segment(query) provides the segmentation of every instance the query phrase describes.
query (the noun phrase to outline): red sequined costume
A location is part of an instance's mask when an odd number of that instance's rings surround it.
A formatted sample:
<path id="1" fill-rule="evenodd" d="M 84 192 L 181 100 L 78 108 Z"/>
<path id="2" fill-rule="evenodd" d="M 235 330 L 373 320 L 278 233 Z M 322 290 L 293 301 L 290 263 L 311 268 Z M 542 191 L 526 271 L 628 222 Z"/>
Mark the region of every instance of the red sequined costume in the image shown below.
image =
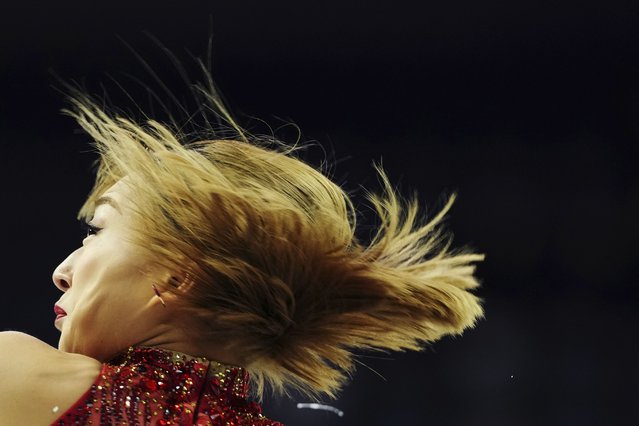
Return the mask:
<path id="1" fill-rule="evenodd" d="M 278 422 L 270 420 L 263 415 L 259 404 L 247 400 L 249 372 L 240 367 L 224 365 L 204 358 L 197 358 L 176 352 L 147 347 L 131 347 L 126 352 L 103 364 L 100 373 L 91 388 L 68 410 L 51 425 L 189 425 L 232 426 L 285 426 Z"/>

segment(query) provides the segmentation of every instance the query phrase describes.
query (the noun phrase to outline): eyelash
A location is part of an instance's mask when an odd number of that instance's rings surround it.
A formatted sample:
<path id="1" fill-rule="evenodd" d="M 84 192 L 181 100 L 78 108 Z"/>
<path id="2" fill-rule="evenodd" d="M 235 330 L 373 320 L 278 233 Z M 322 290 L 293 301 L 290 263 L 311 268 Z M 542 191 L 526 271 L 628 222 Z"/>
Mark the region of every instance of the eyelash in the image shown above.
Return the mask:
<path id="1" fill-rule="evenodd" d="M 80 224 L 84 234 L 84 237 L 88 237 L 92 235 L 97 235 L 102 229 L 86 221 L 81 221 Z"/>

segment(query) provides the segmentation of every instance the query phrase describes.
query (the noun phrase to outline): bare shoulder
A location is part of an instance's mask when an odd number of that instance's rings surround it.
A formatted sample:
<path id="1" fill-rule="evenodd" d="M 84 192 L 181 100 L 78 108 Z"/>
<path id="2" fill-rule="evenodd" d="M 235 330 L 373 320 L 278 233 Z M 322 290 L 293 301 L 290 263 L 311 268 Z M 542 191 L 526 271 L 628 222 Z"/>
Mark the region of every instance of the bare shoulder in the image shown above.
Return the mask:
<path id="1" fill-rule="evenodd" d="M 38 338 L 25 333 L 17 331 L 4 331 L 0 333 L 0 346 L 2 349 L 3 358 L 6 355 L 11 355 L 20 353 L 23 356 L 36 356 L 41 353 L 45 353 L 51 350 L 57 350 Z M 0 362 L 0 368 L 2 368 L 2 364 Z"/>
<path id="2" fill-rule="evenodd" d="M 74 404 L 91 386 L 100 372 L 101 363 L 94 359 L 81 355 L 62 352 L 36 337 L 21 332 L 7 331 L 0 333 L 0 412 L 2 416 L 0 424 L 48 424 L 55 420 L 59 415 Z"/>
<path id="3" fill-rule="evenodd" d="M 99 369 L 100 363 L 94 359 L 81 355 L 62 352 L 41 340 L 35 337 L 25 333 L 16 331 L 5 331 L 0 333 L 0 352 L 2 357 L 0 364 L 0 373 L 4 373 L 3 381 L 8 379 L 11 375 L 26 371 L 31 371 L 53 369 L 65 364 L 70 364 L 85 368 L 97 365 Z"/>

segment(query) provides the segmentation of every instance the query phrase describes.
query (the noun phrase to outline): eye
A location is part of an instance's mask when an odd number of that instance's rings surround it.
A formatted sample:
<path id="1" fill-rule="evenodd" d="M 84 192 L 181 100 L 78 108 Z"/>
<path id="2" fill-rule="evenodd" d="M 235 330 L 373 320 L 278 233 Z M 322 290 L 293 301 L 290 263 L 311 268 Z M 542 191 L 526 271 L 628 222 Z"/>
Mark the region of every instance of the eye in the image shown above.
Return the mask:
<path id="1" fill-rule="evenodd" d="M 102 229 L 90 223 L 90 221 L 84 221 L 84 220 L 80 222 L 81 228 L 83 232 L 85 238 L 93 235 L 97 235 Z"/>

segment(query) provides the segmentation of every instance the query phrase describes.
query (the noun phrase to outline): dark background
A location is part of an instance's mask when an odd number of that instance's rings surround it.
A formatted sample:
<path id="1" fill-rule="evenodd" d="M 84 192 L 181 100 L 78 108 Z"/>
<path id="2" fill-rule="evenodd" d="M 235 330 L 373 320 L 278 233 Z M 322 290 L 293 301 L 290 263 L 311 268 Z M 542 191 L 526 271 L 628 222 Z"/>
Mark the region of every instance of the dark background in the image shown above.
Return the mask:
<path id="1" fill-rule="evenodd" d="M 371 368 L 361 367 L 337 400 L 329 403 L 345 412 L 343 416 L 295 407 L 298 400 L 265 399 L 265 413 L 290 425 L 637 425 L 637 292 L 636 288 L 639 193 L 637 162 L 639 130 L 639 4 L 632 1 L 450 1 L 446 2 L 325 0 L 321 1 L 164 1 L 11 3 L 0 7 L 0 154 L 3 250 L 2 263 L 3 288 L 0 327 L 28 332 L 55 346 L 52 306 L 59 296 L 49 277 L 54 267 L 81 242 L 75 214 L 90 187 L 92 154 L 73 122 L 58 112 L 65 105 L 50 70 L 67 79 L 82 79 L 97 89 L 107 73 L 125 82 L 124 72 L 151 81 L 122 38 L 160 69 L 169 62 L 143 32 L 148 30 L 181 57 L 204 54 L 212 20 L 214 77 L 235 113 L 260 117 L 275 127 L 290 120 L 300 126 L 303 140 L 317 140 L 331 157 L 336 178 L 357 195 L 359 186 L 378 188 L 371 162 L 381 160 L 389 175 L 406 195 L 416 189 L 429 213 L 441 206 L 444 195 L 454 191 L 460 195 L 446 222 L 458 245 L 467 245 L 488 255 L 478 268 L 487 317 L 460 338 L 445 338 L 421 353 L 398 353 L 360 359 Z"/>

